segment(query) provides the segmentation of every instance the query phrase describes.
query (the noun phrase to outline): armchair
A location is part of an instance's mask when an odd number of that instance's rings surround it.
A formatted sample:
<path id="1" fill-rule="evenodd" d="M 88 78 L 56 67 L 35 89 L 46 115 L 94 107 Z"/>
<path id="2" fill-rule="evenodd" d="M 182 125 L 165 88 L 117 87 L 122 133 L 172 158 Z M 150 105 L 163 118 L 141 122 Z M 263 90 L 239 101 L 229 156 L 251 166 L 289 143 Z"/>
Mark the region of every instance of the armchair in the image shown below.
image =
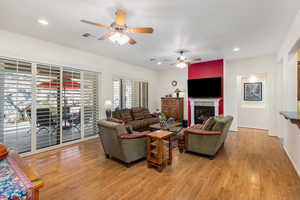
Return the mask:
<path id="1" fill-rule="evenodd" d="M 142 133 L 134 132 L 131 134 L 128 133 L 128 129 L 122 124 L 111 121 L 102 120 L 98 122 L 99 132 L 100 139 L 102 143 L 103 149 L 107 158 L 114 158 L 123 161 L 126 165 L 126 167 L 130 167 L 132 162 L 146 157 L 147 153 L 146 152 L 146 136 L 147 132 L 140 132 Z"/>
<path id="2" fill-rule="evenodd" d="M 215 155 L 224 143 L 226 138 L 233 119 L 233 117 L 231 116 L 218 116 L 214 117 L 214 124 L 211 129 L 212 130 L 204 130 L 200 128 L 188 128 L 184 130 L 183 138 L 184 140 L 184 144 L 183 146 L 184 150 L 201 154 L 207 155 L 212 159 L 213 159 Z"/>

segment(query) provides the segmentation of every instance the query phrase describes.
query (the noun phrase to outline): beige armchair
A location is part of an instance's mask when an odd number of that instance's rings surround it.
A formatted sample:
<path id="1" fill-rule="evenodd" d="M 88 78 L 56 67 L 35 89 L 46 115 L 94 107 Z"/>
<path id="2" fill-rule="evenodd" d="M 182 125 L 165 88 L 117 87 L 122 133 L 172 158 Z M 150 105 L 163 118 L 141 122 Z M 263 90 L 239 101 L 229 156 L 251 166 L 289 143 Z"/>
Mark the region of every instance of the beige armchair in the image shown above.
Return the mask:
<path id="1" fill-rule="evenodd" d="M 103 120 L 98 122 L 99 132 L 100 139 L 102 143 L 103 149 L 107 158 L 114 158 L 119 160 L 125 163 L 128 168 L 132 163 L 132 162 L 146 157 L 146 136 L 147 132 L 142 132 L 140 133 L 136 132 L 129 134 L 125 126 L 122 124 L 110 121 Z"/>
<path id="2" fill-rule="evenodd" d="M 206 155 L 211 159 L 213 159 L 216 154 L 220 148 L 221 148 L 224 143 L 230 128 L 233 118 L 232 116 L 216 116 L 215 118 L 214 116 L 214 121 L 211 128 L 209 130 L 205 130 L 202 128 L 188 128 L 184 130 L 184 134 L 182 136 L 183 141 L 184 145 L 182 146 L 186 152 L 187 151 L 188 151 Z"/>

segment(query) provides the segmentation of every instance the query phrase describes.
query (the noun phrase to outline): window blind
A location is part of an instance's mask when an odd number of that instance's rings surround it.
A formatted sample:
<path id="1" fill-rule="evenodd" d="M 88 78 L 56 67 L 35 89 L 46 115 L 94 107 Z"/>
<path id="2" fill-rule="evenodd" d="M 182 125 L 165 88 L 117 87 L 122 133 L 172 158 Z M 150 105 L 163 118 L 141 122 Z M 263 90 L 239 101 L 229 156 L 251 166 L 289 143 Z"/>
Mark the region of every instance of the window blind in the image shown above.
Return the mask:
<path id="1" fill-rule="evenodd" d="M 118 108 L 122 109 L 127 108 L 129 109 L 135 107 L 143 107 L 148 108 L 148 84 L 147 82 L 143 82 L 131 80 L 118 79 L 120 80 L 113 80 L 113 108 L 114 110 Z"/>
<path id="2" fill-rule="evenodd" d="M 93 136 L 97 134 L 97 120 L 99 119 L 98 106 L 98 73 L 84 71 L 83 74 L 83 88 L 84 86 L 83 93 L 84 123 L 84 137 L 86 137 Z"/>
<path id="3" fill-rule="evenodd" d="M 113 110 L 120 109 L 122 108 L 121 103 L 121 80 L 113 80 L 113 100 L 112 105 L 113 103 L 112 108 Z"/>
<path id="4" fill-rule="evenodd" d="M 20 153 L 27 152 L 31 151 L 31 123 L 30 116 L 27 114 L 31 112 L 32 94 L 32 68 L 31 63 L 13 60 L 4 59 L 0 59 L 0 118 L 0 137 L 1 141 L 0 142 L 5 144 L 11 149 L 13 149 Z"/>
<path id="5" fill-rule="evenodd" d="M 81 99 L 80 80 L 81 76 L 80 75 L 80 71 L 72 68 L 63 68 L 62 81 L 62 95 L 63 99 L 62 104 L 62 110 L 63 130 L 62 141 L 65 142 L 76 140 L 81 138 Z"/>
<path id="6" fill-rule="evenodd" d="M 59 67 L 49 65 L 45 65 L 37 64 L 36 83 L 36 118 L 37 134 L 36 132 L 37 149 L 41 149 L 47 147 L 55 145 L 60 144 L 60 132 L 61 134 L 60 126 L 61 122 L 60 118 L 61 110 L 61 72 Z"/>

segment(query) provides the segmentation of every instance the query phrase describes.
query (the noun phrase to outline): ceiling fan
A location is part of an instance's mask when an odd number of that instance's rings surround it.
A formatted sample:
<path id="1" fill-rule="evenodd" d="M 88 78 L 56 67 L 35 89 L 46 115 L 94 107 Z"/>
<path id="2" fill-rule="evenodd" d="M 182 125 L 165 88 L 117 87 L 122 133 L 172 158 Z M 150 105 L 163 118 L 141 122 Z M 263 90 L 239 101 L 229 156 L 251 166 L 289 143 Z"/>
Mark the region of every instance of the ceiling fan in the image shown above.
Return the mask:
<path id="1" fill-rule="evenodd" d="M 170 65 L 174 65 L 179 68 L 184 68 L 188 67 L 191 63 L 200 62 L 202 59 L 201 58 L 189 59 L 183 54 L 189 52 L 188 50 L 180 50 L 175 52 L 180 54 L 178 58 L 177 56 L 177 62 Z"/>
<path id="2" fill-rule="evenodd" d="M 111 31 L 98 39 L 98 40 L 102 40 L 109 39 L 114 43 L 121 45 L 128 43 L 132 45 L 136 43 L 136 42 L 133 38 L 128 35 L 128 33 L 153 33 L 154 29 L 150 27 L 136 28 L 130 28 L 125 24 L 126 14 L 125 12 L 121 10 L 117 10 L 115 14 L 116 15 L 115 22 L 113 22 L 110 26 L 108 25 L 101 24 L 92 22 L 87 20 L 81 20 L 81 22 L 97 26 L 97 27 L 104 28 L 112 30 Z"/>

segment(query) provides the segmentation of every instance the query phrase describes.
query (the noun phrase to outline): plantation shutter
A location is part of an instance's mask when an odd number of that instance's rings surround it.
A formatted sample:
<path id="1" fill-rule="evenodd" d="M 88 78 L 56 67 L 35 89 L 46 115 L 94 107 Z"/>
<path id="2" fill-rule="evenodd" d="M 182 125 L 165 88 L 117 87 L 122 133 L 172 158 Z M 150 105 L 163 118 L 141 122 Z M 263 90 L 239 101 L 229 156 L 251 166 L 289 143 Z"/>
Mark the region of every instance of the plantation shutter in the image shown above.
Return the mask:
<path id="1" fill-rule="evenodd" d="M 141 107 L 148 108 L 148 83 L 146 82 L 141 82 Z"/>
<path id="2" fill-rule="evenodd" d="M 60 131 L 61 117 L 60 119 L 61 111 L 61 91 L 60 93 L 61 85 L 61 75 L 60 68 L 55 66 L 47 65 L 43 65 L 37 64 L 36 85 L 36 108 L 37 140 L 37 149 L 41 149 L 47 147 L 55 145 L 60 144 L 60 137 L 61 129 Z"/>
<path id="3" fill-rule="evenodd" d="M 81 101 L 80 70 L 75 69 L 71 68 L 63 68 L 62 81 L 62 108 L 63 130 L 62 141 L 65 142 L 76 140 L 81 138 Z"/>
<path id="4" fill-rule="evenodd" d="M 97 120 L 99 119 L 98 106 L 98 77 L 98 73 L 84 71 L 83 74 L 83 95 L 84 115 L 84 137 L 87 137 L 92 136 L 97 134 Z"/>
<path id="5" fill-rule="evenodd" d="M 121 103 L 121 81 L 120 79 L 117 79 L 113 80 L 113 97 L 112 108 L 113 110 L 120 109 L 122 108 Z"/>
<path id="6" fill-rule="evenodd" d="M 5 59 L 0 59 L 0 128 L 0 142 L 3 143 L 11 149 L 13 149 L 20 153 L 27 152 L 31 151 L 31 127 L 32 125 L 30 117 L 27 113 L 31 113 L 32 95 L 32 68 L 31 63 L 13 60 Z"/>
<path id="7" fill-rule="evenodd" d="M 132 108 L 132 103 L 133 87 L 133 81 L 129 80 L 122 80 L 122 95 L 123 93 L 122 99 L 122 103 L 123 101 L 122 105 L 123 107 L 121 108 L 125 108 L 129 109 Z"/>
<path id="8" fill-rule="evenodd" d="M 131 100 L 132 98 L 131 106 L 134 107 L 140 107 L 140 82 L 138 81 L 133 81 L 132 93 L 132 97 Z"/>

